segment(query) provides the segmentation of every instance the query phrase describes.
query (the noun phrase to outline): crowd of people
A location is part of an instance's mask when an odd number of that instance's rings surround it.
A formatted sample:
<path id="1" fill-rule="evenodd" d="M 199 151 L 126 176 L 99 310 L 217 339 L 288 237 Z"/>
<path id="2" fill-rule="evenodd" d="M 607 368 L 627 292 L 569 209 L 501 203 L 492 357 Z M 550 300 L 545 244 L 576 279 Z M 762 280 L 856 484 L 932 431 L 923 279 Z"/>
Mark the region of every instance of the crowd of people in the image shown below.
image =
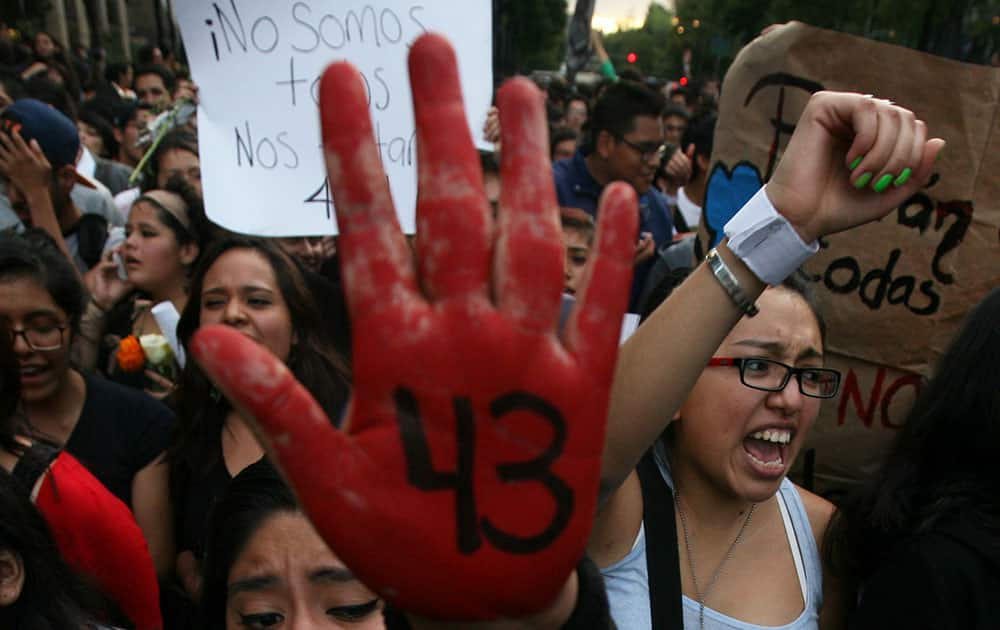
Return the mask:
<path id="1" fill-rule="evenodd" d="M 496 151 L 476 153 L 465 126 L 453 55 L 443 38 L 425 35 L 411 49 L 411 66 L 431 68 L 413 79 L 422 171 L 416 237 L 400 234 L 383 177 L 359 157 L 374 151 L 363 86 L 344 63 L 330 68 L 320 88 L 323 129 L 341 235 L 264 238 L 231 233 L 210 221 L 202 200 L 196 117 L 177 114 L 197 102 L 197 88 L 167 50 L 146 48 L 135 67 L 68 50 L 43 31 L 23 46 L 0 37 L 0 597 L 0 627 L 13 629 L 418 627 L 679 629 L 994 628 L 1000 619 L 1000 478 L 992 464 L 1000 444 L 1000 371 L 985 367 L 1000 351 L 1000 288 L 971 312 L 914 406 L 880 473 L 837 507 L 786 478 L 823 402 L 838 396 L 841 374 L 825 366 L 826 325 L 801 266 L 822 236 L 879 219 L 924 183 L 943 143 L 905 107 L 859 94 L 821 93 L 812 97 L 770 182 L 726 225 L 726 239 L 701 262 L 693 254 L 711 156 L 717 94 L 711 88 L 658 86 L 638 75 L 618 74 L 596 41 L 604 81 L 591 87 L 517 80 L 500 89 L 483 132 Z M 623 311 L 643 317 L 637 331 L 617 350 Z"/>

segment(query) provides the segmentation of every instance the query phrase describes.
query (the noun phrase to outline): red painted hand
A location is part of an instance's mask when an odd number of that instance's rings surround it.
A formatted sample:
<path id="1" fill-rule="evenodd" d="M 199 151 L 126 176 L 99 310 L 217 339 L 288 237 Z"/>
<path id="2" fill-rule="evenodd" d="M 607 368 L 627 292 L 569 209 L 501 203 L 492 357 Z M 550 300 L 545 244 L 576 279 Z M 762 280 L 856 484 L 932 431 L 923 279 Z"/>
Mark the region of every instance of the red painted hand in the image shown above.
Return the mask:
<path id="1" fill-rule="evenodd" d="M 561 339 L 555 334 L 563 276 L 563 249 L 548 154 L 542 94 L 527 80 L 517 78 L 499 93 L 503 138 L 501 210 L 495 227 L 485 199 L 480 168 L 464 114 L 454 54 L 444 39 L 428 34 L 413 44 L 409 61 L 418 136 L 419 178 L 417 264 L 400 232 L 372 132 L 364 86 L 354 67 L 336 63 L 325 72 L 321 86 L 322 123 L 329 178 L 335 196 L 343 274 L 355 336 L 353 393 L 343 431 L 333 429 L 318 406 L 273 356 L 234 330 L 221 327 L 205 328 L 194 337 L 193 355 L 232 400 L 259 423 L 277 459 L 323 538 L 364 583 L 406 611 L 439 619 L 481 620 L 522 616 L 545 608 L 561 589 L 584 551 L 595 509 L 609 391 L 630 281 L 637 217 L 636 197 L 628 185 L 611 185 L 602 200 L 596 249 L 578 307 Z"/>

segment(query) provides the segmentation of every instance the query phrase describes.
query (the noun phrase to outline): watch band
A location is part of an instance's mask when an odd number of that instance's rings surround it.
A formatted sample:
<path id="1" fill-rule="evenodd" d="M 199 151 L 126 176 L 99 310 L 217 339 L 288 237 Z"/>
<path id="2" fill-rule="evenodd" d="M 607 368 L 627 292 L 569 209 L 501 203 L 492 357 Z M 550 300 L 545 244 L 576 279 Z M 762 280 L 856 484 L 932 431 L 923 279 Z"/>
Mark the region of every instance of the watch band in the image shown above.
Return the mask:
<path id="1" fill-rule="evenodd" d="M 760 311 L 744 292 L 738 281 L 714 247 L 708 254 L 705 259 L 714 276 L 739 309 L 749 317 L 753 317 Z"/>

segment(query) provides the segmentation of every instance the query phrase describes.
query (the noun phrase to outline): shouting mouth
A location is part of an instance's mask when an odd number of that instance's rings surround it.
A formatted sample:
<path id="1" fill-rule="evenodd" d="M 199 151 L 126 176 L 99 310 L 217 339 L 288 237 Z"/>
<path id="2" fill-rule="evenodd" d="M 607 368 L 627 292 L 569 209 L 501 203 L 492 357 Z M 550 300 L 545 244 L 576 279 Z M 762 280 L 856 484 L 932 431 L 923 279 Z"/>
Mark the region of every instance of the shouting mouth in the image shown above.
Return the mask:
<path id="1" fill-rule="evenodd" d="M 794 433 L 792 429 L 786 428 L 768 428 L 753 432 L 746 437 L 743 442 L 743 447 L 749 458 L 756 468 L 766 476 L 779 475 L 783 473 L 788 459 L 788 445 L 791 441 Z"/>

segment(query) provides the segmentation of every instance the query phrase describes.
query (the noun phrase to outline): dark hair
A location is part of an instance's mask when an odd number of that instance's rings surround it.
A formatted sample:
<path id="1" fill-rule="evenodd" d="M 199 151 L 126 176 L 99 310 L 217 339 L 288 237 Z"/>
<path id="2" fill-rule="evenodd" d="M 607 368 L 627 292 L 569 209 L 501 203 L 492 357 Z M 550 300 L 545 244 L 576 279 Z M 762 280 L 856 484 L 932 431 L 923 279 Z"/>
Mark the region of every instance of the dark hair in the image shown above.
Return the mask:
<path id="1" fill-rule="evenodd" d="M 497 153 L 492 151 L 479 150 L 480 165 L 484 174 L 500 174 L 500 167 Z"/>
<path id="2" fill-rule="evenodd" d="M 193 275 L 189 297 L 179 322 L 177 334 L 186 349 L 201 321 L 201 293 L 206 273 L 224 253 L 236 249 L 252 250 L 263 256 L 274 271 L 278 286 L 289 310 L 298 342 L 286 362 L 289 368 L 323 408 L 334 423 L 338 423 L 349 393 L 349 375 L 346 362 L 339 356 L 326 339 L 318 310 L 297 263 L 276 244 L 265 239 L 237 236 L 229 236 L 212 243 L 204 252 Z M 187 479 L 204 474 L 221 456 L 221 433 L 226 414 L 231 408 L 225 398 L 219 395 L 195 361 L 188 361 L 180 377 L 177 433 L 168 452 L 171 463 L 172 489 L 175 493 L 185 486 Z"/>
<path id="3" fill-rule="evenodd" d="M 581 209 L 570 207 L 560 207 L 560 223 L 563 230 L 576 230 L 582 232 L 587 237 L 588 242 L 592 240 L 595 230 L 595 224 L 593 218 L 587 213 Z"/>
<path id="4" fill-rule="evenodd" d="M 199 254 L 209 241 L 211 230 L 208 220 L 205 214 L 202 200 L 195 189 L 185 180 L 179 176 L 174 176 L 169 179 L 162 190 L 174 193 L 181 197 L 187 207 L 187 218 L 190 227 L 186 227 L 171 213 L 154 200 L 140 196 L 134 203 L 141 201 L 152 205 L 156 210 L 158 220 L 169 229 L 180 247 L 193 242 L 199 247 Z M 198 258 L 197 256 L 191 267 L 196 265 Z"/>
<path id="5" fill-rule="evenodd" d="M 136 59 L 140 65 L 154 65 L 154 51 L 159 47 L 162 57 L 165 59 L 169 56 L 171 51 L 165 43 L 148 43 L 138 48 L 136 54 Z"/>
<path id="6" fill-rule="evenodd" d="M 661 94 L 639 83 L 623 80 L 609 86 L 596 101 L 588 120 L 587 127 L 590 134 L 590 142 L 595 142 L 600 131 L 606 131 L 617 139 L 634 130 L 635 118 L 641 116 L 659 117 L 664 105 L 664 100 Z"/>
<path id="7" fill-rule="evenodd" d="M 92 627 L 93 623 L 85 611 L 95 604 L 96 598 L 66 564 L 60 555 L 47 523 L 11 474 L 0 468 L 0 534 L 0 548 L 18 556 L 23 564 L 24 582 L 20 595 L 14 603 L 0 608 L 0 627 L 22 630 L 49 630 Z"/>
<path id="8" fill-rule="evenodd" d="M 155 49 L 159 47 L 154 43 L 150 43 L 140 46 L 136 51 L 136 60 L 139 64 L 144 66 L 153 64 L 154 54 Z"/>
<path id="9" fill-rule="evenodd" d="M 934 375 L 921 389 L 877 475 L 848 496 L 834 516 L 824 542 L 824 556 L 836 573 L 852 586 L 870 576 L 900 540 L 932 530 L 943 521 L 958 516 L 974 519 L 993 532 L 993 540 L 1000 540 L 1000 469 L 995 465 L 1000 455 L 1000 371 L 991 364 L 1000 354 L 1000 288 L 995 288 L 972 310 L 936 365 Z"/>
<path id="10" fill-rule="evenodd" d="M 148 161 L 144 171 L 141 186 L 143 192 L 156 188 L 162 159 L 169 151 L 180 150 L 189 152 L 199 157 L 198 141 L 196 135 L 186 128 L 178 127 L 166 133 Z"/>
<path id="11" fill-rule="evenodd" d="M 546 101 L 562 108 L 570 98 L 572 94 L 571 90 L 563 77 L 559 76 L 552 76 L 544 87 L 546 94 Z"/>
<path id="12" fill-rule="evenodd" d="M 687 109 L 671 101 L 668 101 L 661 112 L 661 118 L 670 117 L 679 117 L 688 122 L 691 118 L 691 114 Z"/>
<path id="13" fill-rule="evenodd" d="M 630 81 L 635 83 L 644 84 L 646 79 L 642 72 L 635 65 L 627 67 L 618 72 L 620 80 Z"/>
<path id="14" fill-rule="evenodd" d="M 20 397 L 20 367 L 15 355 L 11 338 L 11 325 L 7 318 L 0 316 L 0 449 L 20 455 L 24 447 L 15 439 L 17 420 L 16 416 Z"/>
<path id="15" fill-rule="evenodd" d="M 77 118 L 77 110 L 75 97 L 71 96 L 66 87 L 56 83 L 43 74 L 38 74 L 27 80 L 24 85 L 26 96 L 43 102 L 53 107 L 75 122 Z"/>
<path id="16" fill-rule="evenodd" d="M 78 121 L 93 127 L 101 138 L 104 149 L 104 153 L 98 157 L 113 159 L 118 155 L 119 144 L 115 136 L 114 129 L 108 120 L 91 106 L 86 103 L 80 108 Z"/>
<path id="17" fill-rule="evenodd" d="M 790 275 L 777 287 L 790 291 L 802 298 L 815 318 L 820 332 L 821 342 L 826 345 L 826 323 L 819 307 L 818 301 L 811 285 L 812 281 L 807 273 L 799 269 Z M 670 270 L 651 291 L 645 302 L 641 306 L 641 321 L 645 321 L 694 270 L 693 267 L 678 267 Z"/>
<path id="18" fill-rule="evenodd" d="M 546 101 L 546 108 L 547 122 L 550 127 L 557 124 L 561 124 L 564 120 L 565 116 L 565 109 L 554 103 Z"/>
<path id="19" fill-rule="evenodd" d="M 692 85 L 680 86 L 672 90 L 670 96 L 672 101 L 675 95 L 681 95 L 683 98 L 688 108 L 693 107 L 697 101 L 697 93 Z"/>
<path id="20" fill-rule="evenodd" d="M 76 333 L 80 319 L 86 304 L 87 297 L 76 271 L 49 236 L 39 228 L 32 228 L 21 234 L 0 233 L 0 282 L 22 279 L 29 279 L 37 283 L 45 289 L 59 308 L 66 312 L 71 330 Z"/>
<path id="21" fill-rule="evenodd" d="M 558 127 L 551 130 L 550 137 L 550 153 L 553 152 L 557 144 L 569 140 L 578 141 L 579 135 L 575 130 L 567 127 Z"/>
<path id="22" fill-rule="evenodd" d="M 206 542 L 206 553 L 202 574 L 203 578 L 197 628 L 212 630 L 225 627 L 225 616 L 229 574 L 236 560 L 254 534 L 268 518 L 277 513 L 299 511 L 294 495 L 267 460 L 261 459 L 236 475 L 212 509 Z"/>
<path id="23" fill-rule="evenodd" d="M 139 111 L 143 110 L 156 113 L 153 105 L 133 100 L 122 100 L 114 104 L 113 123 L 117 129 L 124 130 L 131 121 L 135 120 Z"/>
<path id="24" fill-rule="evenodd" d="M 0 83 L 13 102 L 22 98 L 25 96 L 25 89 L 24 82 L 15 74 L 7 72 L 0 72 Z"/>
<path id="25" fill-rule="evenodd" d="M 67 93 L 75 100 L 80 98 L 81 90 L 81 83 L 79 78 L 69 62 L 64 62 L 55 60 L 47 61 L 48 71 L 54 71 L 58 73 L 62 80 L 62 84 Z"/>
<path id="26" fill-rule="evenodd" d="M 713 147 L 714 133 L 717 119 L 713 116 L 695 120 L 689 124 L 682 137 L 681 144 L 682 150 L 693 143 L 695 147 L 695 155 L 710 159 Z M 702 171 L 695 160 L 692 164 L 692 179 L 698 178 Z"/>
<path id="27" fill-rule="evenodd" d="M 110 83 L 113 82 L 117 83 L 123 76 L 127 74 L 131 64 L 127 62 L 113 62 L 115 63 L 110 63 L 105 67 L 104 76 L 105 80 Z"/>
<path id="28" fill-rule="evenodd" d="M 137 83 L 140 76 L 153 74 L 159 76 L 167 92 L 172 94 L 176 84 L 176 79 L 172 72 L 162 65 L 148 64 L 136 67 L 134 73 L 134 81 Z"/>
<path id="29" fill-rule="evenodd" d="M 58 54 L 65 51 L 65 47 L 59 39 L 50 32 L 45 30 L 37 30 L 31 35 L 30 42 L 31 40 L 30 47 L 34 53 L 35 41 L 39 35 L 44 35 L 49 38 L 53 45 L 55 50 L 53 54 Z"/>

